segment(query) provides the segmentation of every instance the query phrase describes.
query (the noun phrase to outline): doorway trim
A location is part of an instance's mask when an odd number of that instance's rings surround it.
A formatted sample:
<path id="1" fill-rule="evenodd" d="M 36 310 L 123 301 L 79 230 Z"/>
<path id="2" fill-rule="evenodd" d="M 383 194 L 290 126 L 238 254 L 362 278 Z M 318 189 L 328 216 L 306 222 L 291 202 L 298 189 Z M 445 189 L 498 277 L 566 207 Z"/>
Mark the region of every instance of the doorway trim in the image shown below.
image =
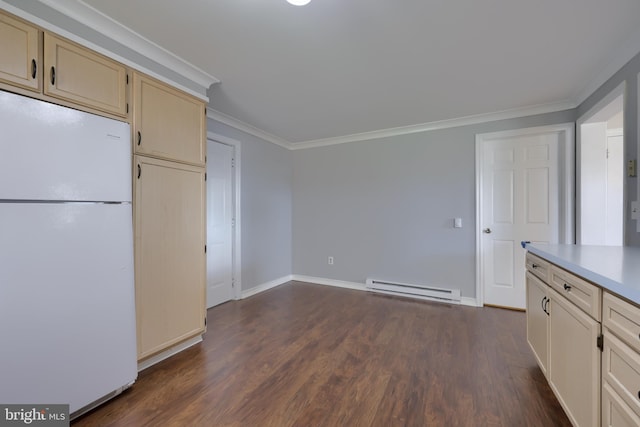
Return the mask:
<path id="1" fill-rule="evenodd" d="M 575 191 L 574 171 L 575 157 L 574 152 L 575 142 L 574 135 L 575 123 L 564 123 L 562 124 L 524 128 L 477 134 L 475 138 L 476 160 L 475 168 L 476 194 L 476 227 L 475 231 L 476 243 L 476 305 L 481 308 L 484 304 L 484 285 L 483 281 L 484 273 L 482 259 L 482 229 L 483 219 L 481 205 L 484 197 L 482 189 L 483 185 L 482 174 L 484 161 L 483 154 L 484 144 L 488 141 L 498 138 L 524 136 L 549 132 L 564 133 L 564 141 L 560 141 L 558 164 L 559 170 L 559 204 L 560 208 L 559 217 L 560 222 L 558 241 L 562 243 L 574 243 L 575 233 L 574 221 L 575 209 L 574 203 Z"/>
<path id="2" fill-rule="evenodd" d="M 581 194 L 581 164 L 580 160 L 582 156 L 582 133 L 581 126 L 618 97 L 622 95 L 623 111 L 623 154 L 626 158 L 627 139 L 625 131 L 624 133 L 626 103 L 626 81 L 624 81 L 615 88 L 588 110 L 579 117 L 576 122 L 576 136 L 575 163 L 576 167 L 575 180 L 575 187 L 576 213 L 575 217 L 576 225 L 576 243 L 580 245 L 581 231 L 581 205 L 582 201 Z M 626 226 L 625 215 L 627 203 L 626 184 L 626 180 L 623 179 L 623 219 L 622 223 L 623 245 L 625 244 L 626 238 Z"/>
<path id="3" fill-rule="evenodd" d="M 234 191 L 234 226 L 232 231 L 233 259 L 233 295 L 235 300 L 241 299 L 241 290 L 242 286 L 241 273 L 242 269 L 241 258 L 241 173 L 241 142 L 231 138 L 215 133 L 207 131 L 207 140 L 231 146 L 234 148 L 234 174 L 233 179 Z"/>

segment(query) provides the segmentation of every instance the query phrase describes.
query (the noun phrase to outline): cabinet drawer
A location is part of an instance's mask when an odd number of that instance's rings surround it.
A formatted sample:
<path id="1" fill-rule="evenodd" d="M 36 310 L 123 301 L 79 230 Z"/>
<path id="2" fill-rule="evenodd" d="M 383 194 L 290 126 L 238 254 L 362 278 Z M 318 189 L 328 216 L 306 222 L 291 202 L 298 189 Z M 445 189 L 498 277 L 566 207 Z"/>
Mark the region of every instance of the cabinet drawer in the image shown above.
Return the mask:
<path id="1" fill-rule="evenodd" d="M 550 272 L 550 279 L 549 284 L 561 294 L 596 320 L 601 321 L 601 289 L 585 280 L 552 264 Z"/>
<path id="2" fill-rule="evenodd" d="M 550 264 L 546 261 L 539 257 L 527 251 L 526 258 L 526 266 L 527 270 L 548 284 L 549 280 Z"/>
<path id="3" fill-rule="evenodd" d="M 615 391 L 606 382 L 603 383 L 602 406 L 602 421 L 601 425 L 604 427 L 636 427 L 640 425 L 640 417 L 629 408 Z"/>
<path id="4" fill-rule="evenodd" d="M 640 414 L 640 355 L 613 335 L 605 332 L 604 337 L 604 341 L 602 370 L 603 380 L 607 382 L 636 414 Z"/>
<path id="5" fill-rule="evenodd" d="M 640 308 L 629 303 L 605 291 L 603 298 L 603 325 L 610 331 L 638 352 L 640 352 Z"/>

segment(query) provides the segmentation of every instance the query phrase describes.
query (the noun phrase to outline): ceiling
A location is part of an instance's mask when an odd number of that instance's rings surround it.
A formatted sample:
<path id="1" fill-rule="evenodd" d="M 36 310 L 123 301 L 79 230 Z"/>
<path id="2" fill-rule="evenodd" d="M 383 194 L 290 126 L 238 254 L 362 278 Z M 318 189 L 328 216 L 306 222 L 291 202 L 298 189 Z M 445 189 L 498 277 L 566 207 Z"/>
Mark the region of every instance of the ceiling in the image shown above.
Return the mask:
<path id="1" fill-rule="evenodd" d="M 638 27 L 640 4 L 637 0 L 325 0 L 313 0 L 305 7 L 292 6 L 281 0 L 83 0 L 87 4 L 222 81 L 209 91 L 211 108 L 291 144 L 501 112 L 551 111 L 574 107 L 631 57 L 628 46 L 634 41 L 633 54 L 640 50 Z"/>

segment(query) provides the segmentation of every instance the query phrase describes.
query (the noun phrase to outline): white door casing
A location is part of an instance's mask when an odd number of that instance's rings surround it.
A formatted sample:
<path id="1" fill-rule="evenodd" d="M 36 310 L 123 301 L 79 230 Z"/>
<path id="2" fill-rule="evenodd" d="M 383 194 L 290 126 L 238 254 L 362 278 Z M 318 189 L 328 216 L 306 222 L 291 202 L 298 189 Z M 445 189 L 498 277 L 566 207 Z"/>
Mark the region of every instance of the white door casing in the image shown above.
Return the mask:
<path id="1" fill-rule="evenodd" d="M 207 308 L 223 303 L 234 298 L 234 259 L 233 255 L 234 203 L 233 191 L 234 171 L 234 147 L 208 139 L 207 144 L 207 299 Z"/>
<path id="2" fill-rule="evenodd" d="M 567 124 L 476 135 L 477 227 L 477 305 L 485 304 L 524 309 L 526 304 L 525 275 L 525 254 L 520 243 L 524 241 L 543 243 L 571 242 L 573 238 L 571 217 L 573 213 L 571 169 L 573 138 L 573 124 Z"/>

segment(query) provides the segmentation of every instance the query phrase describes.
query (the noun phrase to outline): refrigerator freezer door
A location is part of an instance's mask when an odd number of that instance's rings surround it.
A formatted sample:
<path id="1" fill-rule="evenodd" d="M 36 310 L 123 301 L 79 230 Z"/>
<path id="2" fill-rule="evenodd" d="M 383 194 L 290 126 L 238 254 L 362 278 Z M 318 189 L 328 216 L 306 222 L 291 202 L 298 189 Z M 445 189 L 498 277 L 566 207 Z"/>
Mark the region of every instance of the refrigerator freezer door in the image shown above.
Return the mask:
<path id="1" fill-rule="evenodd" d="M 69 404 L 71 413 L 134 381 L 137 375 L 131 204 L 66 203 L 62 204 L 0 203 L 0 362 L 0 403 Z"/>
<path id="2" fill-rule="evenodd" d="M 131 160 L 130 129 L 128 124 L 99 116 L 5 92 L 0 91 L 0 199 L 28 200 L 89 201 L 131 201 Z"/>

